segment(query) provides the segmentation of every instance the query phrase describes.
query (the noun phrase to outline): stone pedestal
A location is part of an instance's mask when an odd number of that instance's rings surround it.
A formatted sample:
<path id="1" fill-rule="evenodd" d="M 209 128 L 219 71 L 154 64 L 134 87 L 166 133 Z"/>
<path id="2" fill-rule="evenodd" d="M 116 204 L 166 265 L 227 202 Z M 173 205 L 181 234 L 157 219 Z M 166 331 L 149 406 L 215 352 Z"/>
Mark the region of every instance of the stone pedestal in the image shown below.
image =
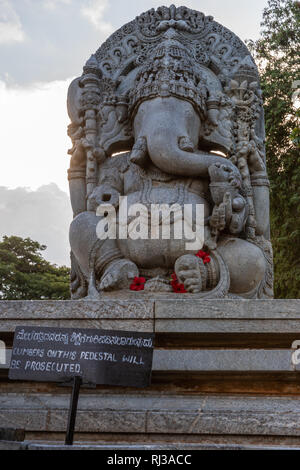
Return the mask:
<path id="1" fill-rule="evenodd" d="M 114 329 L 156 332 L 152 384 L 149 389 L 130 389 L 100 386 L 82 389 L 79 401 L 76 429 L 76 440 L 104 445 L 172 445 L 199 448 L 219 446 L 300 446 L 300 370 L 292 362 L 292 342 L 300 339 L 300 300 L 200 300 L 178 295 L 149 299 L 141 293 L 141 300 L 128 299 L 116 300 L 108 297 L 101 301 L 0 301 L 0 337 L 11 349 L 14 329 L 18 325 L 28 325 Z M 66 427 L 70 389 L 53 383 L 13 382 L 8 381 L 8 372 L 6 364 L 0 370 L 0 421 L 2 427 L 24 428 L 27 440 L 41 440 L 62 441 Z"/>

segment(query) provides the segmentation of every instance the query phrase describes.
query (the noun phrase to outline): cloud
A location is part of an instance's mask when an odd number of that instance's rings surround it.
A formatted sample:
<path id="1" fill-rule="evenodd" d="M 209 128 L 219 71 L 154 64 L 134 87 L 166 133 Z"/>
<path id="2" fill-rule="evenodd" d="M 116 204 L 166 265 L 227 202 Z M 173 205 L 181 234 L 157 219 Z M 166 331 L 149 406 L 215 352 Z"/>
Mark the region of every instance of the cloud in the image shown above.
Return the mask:
<path id="1" fill-rule="evenodd" d="M 106 34 L 111 34 L 113 31 L 113 26 L 108 22 L 103 21 L 103 15 L 108 6 L 108 0 L 90 0 L 87 4 L 81 8 L 82 15 L 86 17 L 98 30 Z"/>
<path id="2" fill-rule="evenodd" d="M 79 76 L 82 72 L 82 67 L 91 54 L 95 52 L 111 33 L 143 12 L 152 7 L 156 7 L 167 2 L 159 0 L 0 0 L 0 61 L 1 65 L 0 78 L 11 85 L 27 86 L 35 82 L 62 80 L 72 76 Z M 215 16 L 216 20 L 233 30 L 238 35 L 242 38 L 257 38 L 262 14 L 263 7 L 267 5 L 267 0 L 253 0 L 249 2 L 242 2 L 238 0 L 189 0 L 174 0 L 177 6 L 185 4 L 189 7 L 201 10 L 206 14 Z"/>
<path id="3" fill-rule="evenodd" d="M 69 196 L 53 183 L 48 185 L 42 186 L 35 191 L 20 187 L 15 189 L 10 189 L 0 186 L 0 239 L 5 235 L 16 235 L 24 238 L 29 237 L 48 247 L 44 253 L 44 257 L 51 262 L 60 265 L 70 265 L 69 254 L 70 251 L 68 237 L 69 226 L 72 219 L 72 213 L 69 200 Z"/>
<path id="4" fill-rule="evenodd" d="M 8 187 L 27 186 L 35 188 L 53 181 L 57 183 L 60 188 L 68 190 L 67 171 L 70 157 L 66 153 L 71 146 L 71 142 L 67 134 L 67 126 L 69 122 L 66 104 L 67 91 L 70 80 L 36 84 L 28 88 L 18 87 L 10 88 L 0 81 L 0 95 L 1 109 L 0 118 L 1 140 L 1 161 L 0 184 Z"/>
<path id="5" fill-rule="evenodd" d="M 70 5 L 72 0 L 44 0 L 43 6 L 47 9 L 54 9 L 62 4 L 69 5 Z"/>
<path id="6" fill-rule="evenodd" d="M 20 19 L 18 15 L 12 5 L 8 0 L 0 0 L 0 44 L 7 44 L 17 42 L 21 42 L 25 40 L 25 36 Z"/>
<path id="7" fill-rule="evenodd" d="M 81 75 L 83 66 L 92 53 L 96 51 L 101 44 L 115 27 L 111 27 L 104 17 L 104 10 L 102 4 L 95 9 L 95 16 L 99 29 L 91 25 L 92 12 L 90 9 L 90 18 L 82 14 L 82 7 L 92 8 L 93 4 L 86 0 L 9 0 L 11 10 L 15 12 L 14 23 L 9 23 L 17 25 L 17 17 L 22 23 L 22 31 L 26 40 L 17 43 L 16 39 L 22 37 L 11 33 L 3 32 L 2 37 L 6 39 L 6 44 L 0 44 L 0 61 L 1 65 L 0 80 L 4 80 L 10 86 L 27 86 L 37 82 L 49 82 L 57 80 L 64 80 L 69 77 Z M 7 43 L 9 38 L 15 41 Z"/>

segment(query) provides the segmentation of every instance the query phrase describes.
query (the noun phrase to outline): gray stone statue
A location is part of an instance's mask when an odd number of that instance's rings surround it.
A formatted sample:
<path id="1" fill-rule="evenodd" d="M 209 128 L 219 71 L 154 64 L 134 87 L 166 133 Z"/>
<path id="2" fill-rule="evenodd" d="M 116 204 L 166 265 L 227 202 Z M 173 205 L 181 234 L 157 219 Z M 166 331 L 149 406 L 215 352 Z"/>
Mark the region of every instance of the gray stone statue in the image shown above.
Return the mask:
<path id="1" fill-rule="evenodd" d="M 264 116 L 257 68 L 246 46 L 232 32 L 199 11 L 173 6 L 149 10 L 115 32 L 85 64 L 82 76 L 71 83 L 68 95 L 68 110 L 71 121 L 68 131 L 73 143 L 69 173 L 70 193 L 74 216 L 70 229 L 72 270 L 71 289 L 73 298 L 99 298 L 105 291 L 120 290 L 154 292 L 179 292 L 203 298 L 271 298 L 273 294 L 272 248 L 269 237 L 269 183 L 266 170 L 264 139 Z M 189 203 L 193 209 L 198 204 L 204 206 L 204 247 L 196 253 L 186 249 L 186 240 L 172 236 L 168 239 L 142 239 L 119 236 L 100 239 L 96 228 L 104 216 L 97 213 L 97 208 L 104 204 L 112 206 L 117 214 L 116 225 L 121 228 L 120 202 L 126 199 L 128 206 L 139 203 L 149 207 L 154 204 L 166 204 L 181 207 Z M 128 213 L 128 221 L 132 222 L 133 216 Z"/>

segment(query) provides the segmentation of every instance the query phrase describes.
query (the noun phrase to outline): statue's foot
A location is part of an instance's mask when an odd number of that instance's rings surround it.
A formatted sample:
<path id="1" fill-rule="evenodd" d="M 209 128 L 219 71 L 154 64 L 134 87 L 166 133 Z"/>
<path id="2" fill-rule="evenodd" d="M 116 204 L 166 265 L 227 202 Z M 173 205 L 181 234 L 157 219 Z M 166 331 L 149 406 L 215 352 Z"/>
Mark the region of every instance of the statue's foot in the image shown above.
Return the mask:
<path id="1" fill-rule="evenodd" d="M 172 285 L 171 287 L 169 277 L 157 276 L 153 278 L 148 280 L 145 284 L 144 290 L 150 292 L 173 292 Z"/>
<path id="2" fill-rule="evenodd" d="M 201 260 L 194 255 L 184 255 L 176 260 L 175 267 L 175 272 L 177 276 L 178 282 L 184 285 L 186 291 L 192 293 L 200 293 L 203 289 L 203 283 L 201 271 L 200 266 Z"/>
<path id="3" fill-rule="evenodd" d="M 100 283 L 98 289 L 101 291 L 107 291 L 115 289 L 129 288 L 130 285 L 133 279 L 139 275 L 139 272 L 137 267 L 134 263 L 129 260 L 125 259 L 121 259 L 113 261 L 109 264 L 101 278 Z"/>

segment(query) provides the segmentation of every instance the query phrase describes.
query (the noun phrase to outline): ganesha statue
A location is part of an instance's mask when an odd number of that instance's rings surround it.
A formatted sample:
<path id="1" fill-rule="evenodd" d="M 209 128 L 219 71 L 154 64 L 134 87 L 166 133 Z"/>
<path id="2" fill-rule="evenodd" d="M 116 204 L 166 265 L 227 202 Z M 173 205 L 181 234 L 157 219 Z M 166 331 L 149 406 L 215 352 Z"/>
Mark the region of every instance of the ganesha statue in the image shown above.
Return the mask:
<path id="1" fill-rule="evenodd" d="M 70 168 L 68 172 L 71 202 L 74 216 L 70 229 L 72 298 L 98 299 L 110 291 L 126 291 L 135 296 L 158 293 L 183 294 L 203 298 L 273 298 L 273 270 L 269 226 L 269 182 L 266 169 L 264 139 L 264 117 L 258 72 L 252 57 L 243 42 L 229 30 L 198 11 L 172 6 L 149 10 L 115 32 L 85 64 L 82 75 L 71 83 L 68 94 L 68 110 L 71 122 L 67 131 L 72 140 Z M 164 222 L 163 212 L 158 213 L 155 227 L 148 225 L 152 206 L 174 208 L 168 215 L 171 230 L 185 206 L 191 208 L 189 221 L 197 236 L 197 206 L 202 208 L 202 245 L 193 250 L 183 234 L 180 239 L 172 229 L 169 237 L 161 236 L 160 229 Z M 99 236 L 99 226 L 104 226 L 109 212 L 115 213 L 113 236 Z M 150 232 L 140 236 L 131 206 L 147 208 L 139 217 L 139 225 L 144 220 Z M 155 228 L 156 236 L 150 236 Z"/>

